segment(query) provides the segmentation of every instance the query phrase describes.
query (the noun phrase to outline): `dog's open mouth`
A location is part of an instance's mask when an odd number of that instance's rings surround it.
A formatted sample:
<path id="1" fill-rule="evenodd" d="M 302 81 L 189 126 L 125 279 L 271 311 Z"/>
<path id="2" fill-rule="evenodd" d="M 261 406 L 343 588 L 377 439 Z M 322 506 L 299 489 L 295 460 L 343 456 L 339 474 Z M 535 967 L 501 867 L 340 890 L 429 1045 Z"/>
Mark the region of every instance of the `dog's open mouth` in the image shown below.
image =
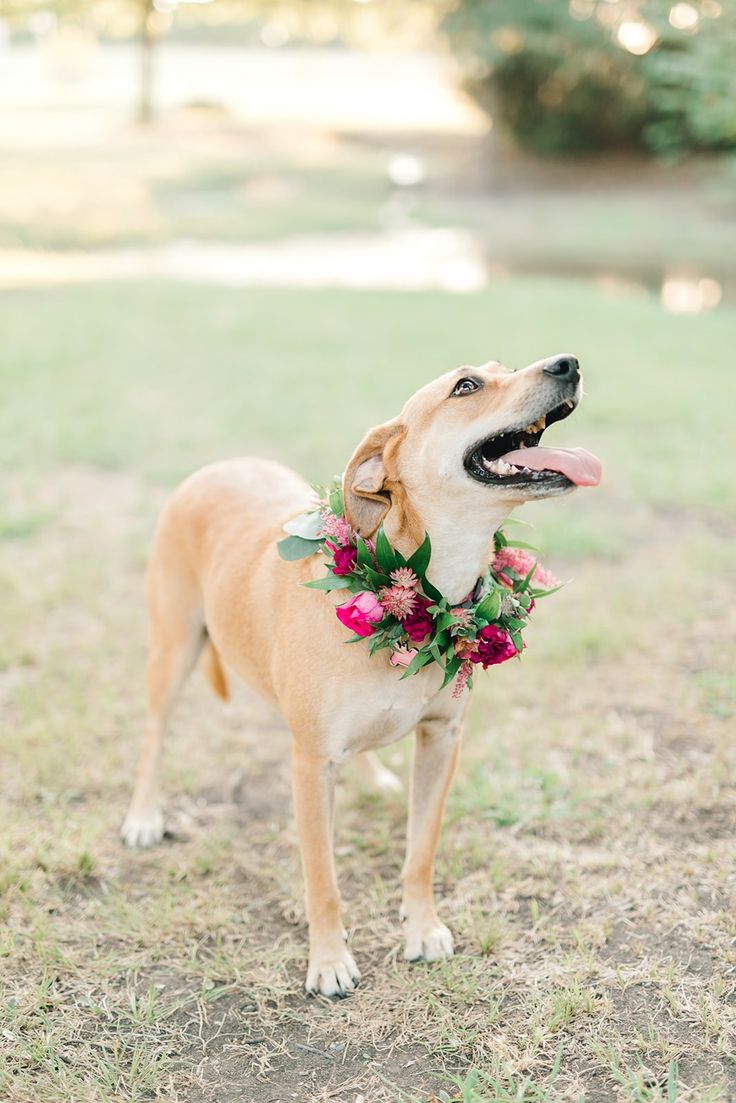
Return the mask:
<path id="1" fill-rule="evenodd" d="M 597 458 L 583 448 L 568 449 L 539 447 L 539 442 L 544 431 L 550 425 L 569 416 L 578 404 L 573 399 L 567 399 L 532 423 L 520 429 L 511 429 L 480 441 L 467 452 L 464 461 L 465 469 L 471 477 L 482 483 L 509 486 L 530 485 L 560 490 L 574 486 L 591 486 L 600 483 L 601 465 Z"/>

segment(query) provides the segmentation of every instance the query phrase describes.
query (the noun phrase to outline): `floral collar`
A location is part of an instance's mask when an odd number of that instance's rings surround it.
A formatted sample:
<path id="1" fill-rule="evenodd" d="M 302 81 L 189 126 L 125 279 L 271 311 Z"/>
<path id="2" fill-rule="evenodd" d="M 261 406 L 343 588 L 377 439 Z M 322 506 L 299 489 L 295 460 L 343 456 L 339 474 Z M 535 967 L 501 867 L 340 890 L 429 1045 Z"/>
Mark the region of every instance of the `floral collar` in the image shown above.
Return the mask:
<path id="1" fill-rule="evenodd" d="M 405 669 L 402 677 L 411 676 L 435 661 L 444 671 L 443 687 L 454 679 L 453 696 L 460 697 L 465 687 L 472 688 L 474 666 L 481 665 L 485 669 L 521 654 L 525 647 L 522 634 L 537 599 L 555 591 L 561 584 L 535 560 L 531 545 L 509 539 L 501 528 L 494 535 L 495 554 L 490 566 L 463 601 L 453 606 L 425 577 L 432 556 L 429 535 L 408 560 L 390 544 L 381 525 L 374 541 L 361 538 L 345 520 L 342 491 L 338 479 L 330 486 L 318 489 L 314 507 L 286 524 L 283 529 L 289 534 L 277 544 L 282 559 L 294 561 L 321 551 L 327 558 L 327 575 L 303 585 L 323 591 L 347 590 L 352 596 L 334 609 L 339 620 L 354 633 L 346 642 L 368 641 L 370 655 L 389 647 L 391 664 Z"/>

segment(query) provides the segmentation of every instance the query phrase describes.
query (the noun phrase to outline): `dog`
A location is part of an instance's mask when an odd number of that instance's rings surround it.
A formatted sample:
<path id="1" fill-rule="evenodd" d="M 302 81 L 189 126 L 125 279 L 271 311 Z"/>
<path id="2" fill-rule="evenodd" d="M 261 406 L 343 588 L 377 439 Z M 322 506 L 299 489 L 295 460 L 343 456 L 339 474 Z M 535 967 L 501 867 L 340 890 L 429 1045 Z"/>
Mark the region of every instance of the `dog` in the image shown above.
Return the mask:
<path id="1" fill-rule="evenodd" d="M 346 630 L 334 615 L 341 594 L 318 592 L 300 585 L 324 574 L 323 555 L 285 563 L 276 550 L 285 522 L 313 506 L 314 491 L 301 477 L 275 461 L 247 457 L 208 466 L 185 480 L 167 501 L 157 525 L 146 580 L 151 639 L 146 673 L 148 718 L 132 801 L 121 832 L 127 846 L 155 845 L 164 835 L 158 778 L 162 742 L 173 705 L 185 680 L 200 659 L 215 691 L 227 698 L 225 666 L 279 707 L 293 737 L 292 770 L 294 807 L 304 876 L 310 950 L 305 988 L 328 997 L 347 995 L 361 978 L 345 939 L 333 852 L 334 784 L 339 766 L 355 755 L 368 752 L 367 769 L 386 780 L 374 752 L 415 730 L 401 914 L 406 926 L 405 958 L 432 961 L 453 955 L 453 936 L 437 914 L 433 892 L 433 866 L 445 802 L 458 758 L 462 722 L 469 694 L 454 697 L 435 662 L 404 680 L 383 650 L 370 657 L 366 646 L 346 646 Z M 512 372 L 496 361 L 443 374 L 410 397 L 397 417 L 368 431 L 349 460 L 342 481 L 345 519 L 366 540 L 382 526 L 390 544 L 408 558 L 429 533 L 432 551 L 427 576 L 451 604 L 463 601 L 487 568 L 494 551 L 494 533 L 515 507 L 530 499 L 552 498 L 598 481 L 601 466 L 589 452 L 538 447 L 544 428 L 570 415 L 581 399 L 582 381 L 577 358 L 565 353 Z"/>

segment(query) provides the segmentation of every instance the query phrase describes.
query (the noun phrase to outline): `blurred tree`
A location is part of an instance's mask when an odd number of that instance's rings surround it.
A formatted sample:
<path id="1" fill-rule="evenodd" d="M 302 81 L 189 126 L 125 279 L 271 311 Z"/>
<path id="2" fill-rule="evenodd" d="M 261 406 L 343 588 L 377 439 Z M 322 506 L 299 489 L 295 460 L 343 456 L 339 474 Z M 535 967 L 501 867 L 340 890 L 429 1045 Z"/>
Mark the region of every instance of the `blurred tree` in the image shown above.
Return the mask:
<path id="1" fill-rule="evenodd" d="M 196 32 L 216 27 L 224 41 L 231 41 L 235 28 L 251 28 L 253 41 L 260 41 L 266 46 L 283 46 L 290 42 L 346 43 L 364 46 L 380 41 L 398 45 L 415 44 L 426 39 L 435 30 L 437 19 L 437 0 L 372 0 L 368 3 L 351 0 L 0 0 L 0 15 L 13 26 L 25 29 L 33 23 L 32 17 L 41 13 L 54 16 L 59 22 L 83 24 L 101 35 L 119 38 L 137 37 L 140 43 L 140 60 L 137 115 L 140 122 L 149 123 L 153 116 L 155 52 L 156 43 L 177 26 Z"/>
<path id="2" fill-rule="evenodd" d="M 541 153 L 589 152 L 615 148 L 641 148 L 660 153 L 736 149 L 736 2 L 728 0 L 688 0 L 459 0 L 444 17 L 442 27 L 465 67 L 468 88 L 478 101 L 523 145 Z"/>

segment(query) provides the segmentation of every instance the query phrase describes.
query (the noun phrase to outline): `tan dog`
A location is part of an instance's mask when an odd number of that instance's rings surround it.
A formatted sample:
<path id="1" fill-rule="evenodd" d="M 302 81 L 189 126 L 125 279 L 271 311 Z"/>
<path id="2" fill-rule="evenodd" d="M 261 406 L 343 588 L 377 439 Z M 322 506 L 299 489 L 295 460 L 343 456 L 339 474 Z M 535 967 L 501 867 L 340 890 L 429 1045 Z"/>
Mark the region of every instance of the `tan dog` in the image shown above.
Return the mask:
<path id="1" fill-rule="evenodd" d="M 276 548 L 284 522 L 309 508 L 314 494 L 305 480 L 273 461 L 246 459 L 215 464 L 191 476 L 177 489 L 161 513 L 147 576 L 150 640 L 147 680 L 149 718 L 132 802 L 121 833 L 128 846 L 158 843 L 164 831 L 157 784 L 161 743 L 175 698 L 202 653 L 211 683 L 223 697 L 228 694 L 220 657 L 241 678 L 279 705 L 293 736 L 293 795 L 305 882 L 310 946 L 306 988 L 332 997 L 353 990 L 360 975 L 345 941 L 333 854 L 333 787 L 338 766 L 355 754 L 391 744 L 416 728 L 403 889 L 407 958 L 433 960 L 453 954 L 452 935 L 436 914 L 433 892 L 433 867 L 444 805 L 457 760 L 465 701 L 452 698 L 450 685 L 440 692 L 442 673 L 435 663 L 403 681 L 383 650 L 371 658 L 363 645 L 346 646 L 347 631 L 334 615 L 334 607 L 344 596 L 308 590 L 299 584 L 325 573 L 320 554 L 297 562 L 282 562 Z M 428 532 L 433 548 L 428 578 L 452 602 L 462 601 L 489 565 L 495 531 L 513 508 L 527 499 L 557 495 L 597 481 L 596 462 L 588 453 L 535 447 L 546 423 L 566 417 L 578 404 L 582 382 L 575 357 L 558 356 L 513 373 L 496 363 L 447 373 L 412 395 L 397 418 L 368 432 L 348 463 L 343 482 L 346 520 L 366 538 L 382 523 L 392 545 L 409 557 Z"/>

